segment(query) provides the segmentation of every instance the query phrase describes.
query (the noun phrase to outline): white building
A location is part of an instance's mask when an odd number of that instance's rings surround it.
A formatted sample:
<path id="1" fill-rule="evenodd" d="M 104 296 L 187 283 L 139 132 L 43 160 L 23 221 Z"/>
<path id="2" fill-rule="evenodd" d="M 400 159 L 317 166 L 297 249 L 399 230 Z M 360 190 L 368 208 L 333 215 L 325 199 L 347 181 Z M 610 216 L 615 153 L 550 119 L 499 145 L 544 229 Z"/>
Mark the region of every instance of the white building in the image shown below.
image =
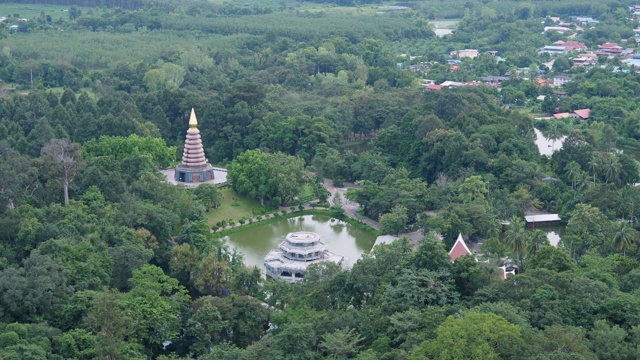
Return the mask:
<path id="1" fill-rule="evenodd" d="M 266 255 L 264 263 L 267 277 L 274 279 L 281 279 L 293 283 L 300 281 L 303 277 L 309 265 L 320 262 L 333 262 L 344 267 L 346 266 L 346 259 L 342 256 L 331 253 L 321 241 L 318 234 L 310 232 L 294 232 L 287 235 L 285 240 L 275 249 L 271 251 Z"/>

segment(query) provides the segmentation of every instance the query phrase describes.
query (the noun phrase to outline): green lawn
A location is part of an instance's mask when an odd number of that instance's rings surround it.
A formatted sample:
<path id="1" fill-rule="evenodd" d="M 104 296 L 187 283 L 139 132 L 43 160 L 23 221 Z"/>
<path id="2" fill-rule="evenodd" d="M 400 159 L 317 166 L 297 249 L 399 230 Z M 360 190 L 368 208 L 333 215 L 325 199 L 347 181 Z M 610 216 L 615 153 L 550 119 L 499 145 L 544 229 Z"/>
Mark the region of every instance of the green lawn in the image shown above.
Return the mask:
<path id="1" fill-rule="evenodd" d="M 249 198 L 239 195 L 229 186 L 220 189 L 223 197 L 221 205 L 219 208 L 207 213 L 208 223 L 211 226 L 222 220 L 232 219 L 236 221 L 242 217 L 249 218 L 253 216 L 252 209 L 256 214 L 263 209 L 258 200 Z"/>

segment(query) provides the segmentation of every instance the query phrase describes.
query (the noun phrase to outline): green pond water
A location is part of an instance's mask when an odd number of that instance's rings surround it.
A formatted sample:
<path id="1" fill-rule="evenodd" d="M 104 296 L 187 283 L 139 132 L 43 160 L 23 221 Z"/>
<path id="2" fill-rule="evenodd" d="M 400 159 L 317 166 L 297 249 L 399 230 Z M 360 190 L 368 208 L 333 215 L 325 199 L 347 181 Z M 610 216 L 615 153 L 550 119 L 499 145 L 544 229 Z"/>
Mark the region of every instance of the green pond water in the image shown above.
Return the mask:
<path id="1" fill-rule="evenodd" d="M 375 241 L 375 236 L 369 233 L 342 221 L 327 216 L 317 215 L 306 215 L 287 219 L 284 219 L 244 230 L 225 237 L 228 245 L 244 254 L 245 264 L 249 266 L 256 266 L 263 270 L 264 258 L 270 250 L 277 248 L 280 243 L 285 240 L 286 235 L 291 232 L 302 231 L 315 232 L 321 236 L 321 240 L 331 252 L 348 258 L 347 264 L 351 265 L 357 261 L 361 254 L 369 252 Z"/>

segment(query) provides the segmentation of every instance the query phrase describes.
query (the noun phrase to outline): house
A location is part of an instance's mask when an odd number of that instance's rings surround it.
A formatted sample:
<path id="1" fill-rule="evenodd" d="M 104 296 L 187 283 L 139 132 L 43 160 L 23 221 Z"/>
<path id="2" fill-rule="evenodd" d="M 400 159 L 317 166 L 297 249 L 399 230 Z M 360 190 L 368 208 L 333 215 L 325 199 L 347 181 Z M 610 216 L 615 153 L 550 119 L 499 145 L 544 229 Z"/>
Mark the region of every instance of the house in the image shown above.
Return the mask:
<path id="1" fill-rule="evenodd" d="M 581 23 L 582 25 L 593 24 L 597 24 L 600 22 L 590 17 L 581 16 L 577 16 L 579 17 L 576 17 L 576 21 Z"/>
<path id="2" fill-rule="evenodd" d="M 373 246 L 374 247 L 385 244 L 386 245 L 392 244 L 395 241 L 399 239 L 398 237 L 391 235 L 382 235 L 377 237 L 375 242 Z"/>
<path id="3" fill-rule="evenodd" d="M 557 225 L 561 220 L 558 214 L 542 214 L 540 215 L 533 215 L 525 216 L 525 220 L 526 226 L 534 228 L 537 226 L 550 226 Z"/>
<path id="4" fill-rule="evenodd" d="M 559 23 L 560 21 L 560 17 L 557 17 L 547 16 L 549 19 L 555 23 Z"/>
<path id="5" fill-rule="evenodd" d="M 594 54 L 582 54 L 578 57 L 573 59 L 573 67 L 586 67 L 595 66 L 597 62 L 597 56 Z M 589 55 L 594 55 L 592 56 L 587 56 Z"/>
<path id="6" fill-rule="evenodd" d="M 435 84 L 429 84 L 428 86 L 427 84 L 425 88 L 428 90 L 431 90 L 438 91 L 442 89 L 443 87 L 443 86 Z"/>
<path id="7" fill-rule="evenodd" d="M 584 120 L 588 119 L 590 115 L 590 109 L 587 108 L 585 109 L 574 110 L 572 113 L 572 116 Z"/>
<path id="8" fill-rule="evenodd" d="M 556 54 L 563 54 L 567 52 L 567 51 L 566 47 L 562 46 L 554 45 L 548 45 L 550 46 L 546 46 L 538 52 L 540 54 L 547 53 L 551 55 Z"/>
<path id="9" fill-rule="evenodd" d="M 549 26 L 544 28 L 544 32 L 548 32 L 553 31 L 561 33 L 564 33 L 572 31 L 569 27 L 559 26 Z"/>
<path id="10" fill-rule="evenodd" d="M 607 43 L 600 45 L 598 45 L 598 50 L 595 55 L 600 55 L 611 56 L 620 55 L 622 52 L 622 47 L 620 46 L 616 43 L 607 42 Z"/>
<path id="11" fill-rule="evenodd" d="M 414 72 L 425 71 L 429 69 L 430 68 L 430 64 L 427 62 L 420 62 L 416 64 L 409 65 L 409 70 Z"/>
<path id="12" fill-rule="evenodd" d="M 464 83 L 452 81 L 446 81 L 442 83 L 439 85 L 442 87 L 459 87 L 464 85 Z"/>
<path id="13" fill-rule="evenodd" d="M 497 56 L 498 52 L 499 51 L 491 50 L 486 52 L 488 53 L 488 54 L 493 56 Z"/>
<path id="14" fill-rule="evenodd" d="M 451 57 L 457 57 L 461 59 L 467 57 L 473 59 L 479 56 L 479 51 L 476 49 L 466 49 L 462 50 L 452 51 L 450 54 Z"/>
<path id="15" fill-rule="evenodd" d="M 473 255 L 472 253 L 465 243 L 461 235 L 460 233 L 456 241 L 451 249 L 449 253 L 450 259 L 452 263 L 458 258 L 462 256 L 469 255 Z"/>
<path id="16" fill-rule="evenodd" d="M 549 80 L 541 78 L 538 78 L 534 80 L 537 85 L 539 86 L 543 86 L 548 85 Z"/>
<path id="17" fill-rule="evenodd" d="M 640 67 L 640 59 L 636 59 L 632 58 L 633 59 L 627 59 L 623 61 L 623 62 L 629 66 L 636 67 Z"/>
<path id="18" fill-rule="evenodd" d="M 511 267 L 503 266 L 499 268 L 501 271 L 501 278 L 502 280 L 506 280 L 507 276 L 510 275 L 516 275 L 516 271 L 515 268 Z"/>
<path id="19" fill-rule="evenodd" d="M 557 96 L 559 98 L 564 98 L 568 96 L 568 93 L 567 92 L 559 91 L 553 91 L 553 94 Z"/>
<path id="20" fill-rule="evenodd" d="M 553 85 L 556 86 L 561 86 L 571 81 L 571 78 L 563 75 L 557 75 L 553 77 Z"/>
<path id="21" fill-rule="evenodd" d="M 560 40 L 553 43 L 555 45 L 564 47 L 567 51 L 571 51 L 582 50 L 587 49 L 587 47 L 584 43 L 577 41 L 569 40 L 571 41 L 564 41 Z"/>
<path id="22" fill-rule="evenodd" d="M 10 27 L 9 25 L 9 30 L 13 32 L 18 31 L 19 29 L 19 25 L 11 25 Z"/>
<path id="23" fill-rule="evenodd" d="M 565 118 L 571 117 L 572 115 L 570 113 L 566 112 L 564 113 L 558 113 L 553 115 L 554 118 L 559 120 Z"/>
<path id="24" fill-rule="evenodd" d="M 492 86 L 499 87 L 503 81 L 509 80 L 509 77 L 499 76 L 489 76 L 481 78 L 482 82 L 488 85 Z"/>

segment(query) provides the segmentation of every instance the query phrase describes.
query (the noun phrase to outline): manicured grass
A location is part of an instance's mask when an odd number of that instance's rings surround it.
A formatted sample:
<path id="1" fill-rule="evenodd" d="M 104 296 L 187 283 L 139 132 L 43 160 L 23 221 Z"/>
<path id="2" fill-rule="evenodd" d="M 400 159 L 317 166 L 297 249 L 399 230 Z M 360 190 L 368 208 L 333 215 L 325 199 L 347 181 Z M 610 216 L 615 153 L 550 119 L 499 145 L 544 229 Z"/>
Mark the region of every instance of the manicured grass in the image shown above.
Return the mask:
<path id="1" fill-rule="evenodd" d="M 313 188 L 310 183 L 306 183 L 303 187 L 303 188 L 299 196 L 297 197 L 300 199 L 314 199 L 314 195 Z"/>
<path id="2" fill-rule="evenodd" d="M 261 206 L 259 201 L 256 199 L 251 199 L 238 194 L 229 186 L 220 189 L 223 199 L 219 208 L 207 213 L 208 223 L 211 226 L 222 220 L 232 219 L 236 221 L 242 217 L 249 218 L 254 216 L 252 210 L 257 214 L 258 213 L 265 208 Z"/>

